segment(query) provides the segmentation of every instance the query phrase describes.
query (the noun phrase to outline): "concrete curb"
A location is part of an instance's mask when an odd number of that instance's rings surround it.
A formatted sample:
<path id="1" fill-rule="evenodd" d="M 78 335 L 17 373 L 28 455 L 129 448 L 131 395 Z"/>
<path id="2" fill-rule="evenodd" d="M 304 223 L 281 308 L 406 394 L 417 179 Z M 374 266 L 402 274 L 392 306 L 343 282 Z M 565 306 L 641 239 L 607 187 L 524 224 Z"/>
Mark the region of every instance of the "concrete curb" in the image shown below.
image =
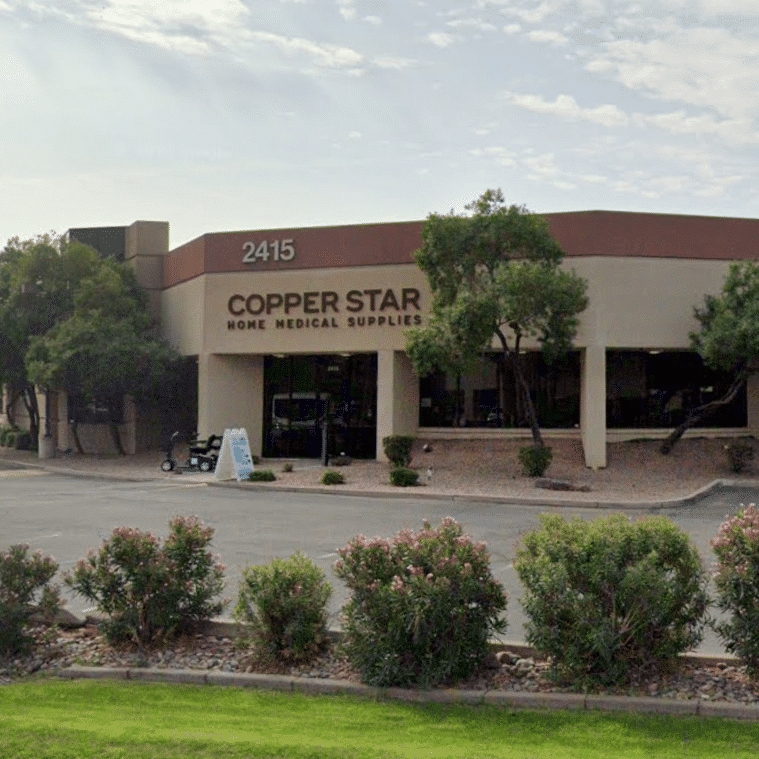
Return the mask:
<path id="1" fill-rule="evenodd" d="M 646 510 L 655 510 L 680 507 L 697 501 L 718 489 L 759 487 L 759 480 L 750 480 L 740 481 L 717 479 L 686 496 L 658 501 L 589 501 L 567 498 L 553 498 L 547 495 L 550 491 L 540 491 L 547 494 L 543 497 L 534 496 L 499 496 L 420 493 L 417 488 L 403 488 L 396 491 L 341 490 L 340 486 L 310 487 L 285 486 L 231 481 L 208 481 L 208 486 L 263 491 L 274 489 L 279 492 L 322 494 L 368 498 L 435 500 L 446 502 L 486 503 L 543 507 L 565 507 L 595 509 Z"/>
<path id="2" fill-rule="evenodd" d="M 27 462 L 14 460 L 3 460 L 7 463 L 17 467 L 27 469 L 42 470 L 51 474 L 60 474 L 61 476 L 96 479 L 103 479 L 130 482 L 146 482 L 161 481 L 161 478 L 147 478 L 130 475 L 126 475 L 110 472 L 95 472 L 87 470 L 67 468 Z"/>
<path id="3" fill-rule="evenodd" d="M 378 688 L 353 682 L 285 676 L 151 668 L 123 669 L 74 665 L 58 672 L 58 676 L 65 679 L 108 679 L 150 682 L 248 688 L 280 692 L 326 695 L 348 695 L 375 700 L 395 700 L 412 703 L 465 704 L 475 706 L 486 704 L 503 708 L 522 709 L 574 710 L 650 714 L 681 716 L 717 717 L 741 720 L 759 721 L 759 707 L 725 702 L 709 702 L 648 697 L 633 697 L 541 692 L 477 691 L 446 689 L 428 691 L 399 688 Z"/>

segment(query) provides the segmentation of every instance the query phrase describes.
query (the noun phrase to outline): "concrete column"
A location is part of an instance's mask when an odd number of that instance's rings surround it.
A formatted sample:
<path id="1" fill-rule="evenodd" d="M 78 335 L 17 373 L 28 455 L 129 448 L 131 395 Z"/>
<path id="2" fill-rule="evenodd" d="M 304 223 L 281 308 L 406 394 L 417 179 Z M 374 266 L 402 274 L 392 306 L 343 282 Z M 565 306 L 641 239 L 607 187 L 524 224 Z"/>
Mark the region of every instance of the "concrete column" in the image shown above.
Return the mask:
<path id="1" fill-rule="evenodd" d="M 213 434 L 221 435 L 228 428 L 246 428 L 251 454 L 260 456 L 262 452 L 263 434 L 264 361 L 261 355 L 247 356 L 206 354 L 198 357 L 198 432 L 201 439 Z"/>
<path id="2" fill-rule="evenodd" d="M 413 435 L 418 431 L 419 397 L 419 381 L 414 372 L 410 361 L 403 351 L 378 351 L 377 404 L 377 460 L 386 461 L 382 443 L 383 438 L 392 434 Z"/>
<path id="3" fill-rule="evenodd" d="M 57 426 L 57 448 L 61 451 L 66 451 L 73 448 L 73 440 L 71 436 L 70 427 L 68 417 L 68 394 L 62 390 L 57 391 L 57 417 L 54 421 Z"/>
<path id="4" fill-rule="evenodd" d="M 581 394 L 580 417 L 581 435 L 586 465 L 594 469 L 605 468 L 607 464 L 606 447 L 606 346 L 590 345 L 583 350 L 581 356 Z"/>
<path id="5" fill-rule="evenodd" d="M 7 412 L 10 401 L 10 394 L 8 385 L 2 385 L 0 388 L 0 394 L 2 405 L 0 409 L 0 424 L 4 425 L 8 425 L 8 419 Z"/>
<path id="6" fill-rule="evenodd" d="M 136 221 L 126 229 L 125 250 L 125 262 L 133 268 L 138 282 L 147 292 L 150 300 L 151 313 L 156 322 L 160 322 L 160 300 L 163 287 L 163 260 L 168 251 L 169 245 L 169 222 L 143 221 Z"/>

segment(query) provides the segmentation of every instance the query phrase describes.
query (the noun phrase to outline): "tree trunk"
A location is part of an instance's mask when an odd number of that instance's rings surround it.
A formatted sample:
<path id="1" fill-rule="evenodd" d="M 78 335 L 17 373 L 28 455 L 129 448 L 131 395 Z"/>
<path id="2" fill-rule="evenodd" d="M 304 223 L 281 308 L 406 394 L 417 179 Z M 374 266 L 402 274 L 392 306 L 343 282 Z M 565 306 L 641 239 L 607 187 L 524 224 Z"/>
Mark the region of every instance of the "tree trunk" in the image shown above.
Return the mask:
<path id="1" fill-rule="evenodd" d="M 15 405 L 18 399 L 22 394 L 13 390 L 8 404 L 5 410 L 6 412 L 8 424 L 12 427 L 16 427 L 15 418 Z"/>
<path id="2" fill-rule="evenodd" d="M 84 454 L 85 452 L 82 446 L 80 439 L 78 435 L 78 423 L 73 421 L 69 423 L 72 436 L 76 449 L 79 454 Z"/>
<path id="3" fill-rule="evenodd" d="M 534 446 L 540 448 L 544 447 L 544 443 L 538 422 L 536 412 L 529 389 L 518 362 L 512 356 L 512 365 L 516 382 L 522 392 L 532 433 L 533 441 Z"/>
<path id="4" fill-rule="evenodd" d="M 499 329 L 497 333 L 502 345 L 504 355 L 507 361 L 511 358 L 512 370 L 514 375 L 517 392 L 521 391 L 524 399 L 533 439 L 533 445 L 539 449 L 545 446 L 538 422 L 534 405 L 531 398 L 530 391 L 521 369 L 518 350 L 519 346 L 519 340 L 518 336 L 515 350 L 511 351 L 504 335 Z"/>
<path id="5" fill-rule="evenodd" d="M 39 436 L 39 412 L 35 388 L 32 384 L 26 383 L 21 392 L 22 397 L 26 408 L 29 421 L 29 431 L 32 440 L 35 446 Z"/>
<path id="6" fill-rule="evenodd" d="M 664 455 L 668 455 L 687 430 L 719 409 L 732 401 L 746 382 L 751 372 L 745 368 L 738 374 L 725 395 L 721 398 L 702 405 L 690 411 L 685 419 L 662 443 L 659 451 Z"/>

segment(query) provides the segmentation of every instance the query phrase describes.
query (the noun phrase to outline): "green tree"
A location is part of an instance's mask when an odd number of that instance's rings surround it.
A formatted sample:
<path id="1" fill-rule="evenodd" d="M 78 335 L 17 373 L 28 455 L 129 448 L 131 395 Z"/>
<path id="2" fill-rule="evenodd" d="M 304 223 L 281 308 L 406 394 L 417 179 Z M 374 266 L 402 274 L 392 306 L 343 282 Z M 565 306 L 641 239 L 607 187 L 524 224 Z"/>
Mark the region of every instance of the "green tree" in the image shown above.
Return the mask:
<path id="1" fill-rule="evenodd" d="M 133 271 L 126 265 L 103 259 L 89 246 L 50 235 L 42 235 L 30 240 L 10 239 L 0 254 L 0 385 L 11 387 L 12 399 L 22 398 L 28 413 L 32 438 L 36 440 L 39 433 L 39 411 L 34 387 L 63 389 L 89 403 L 112 408 L 111 418 L 116 419 L 115 404 L 123 404 L 123 394 L 155 400 L 155 396 L 177 388 L 176 375 L 180 361 L 176 353 L 154 336 L 147 295 L 138 284 Z M 123 451 L 116 426 L 112 423 L 111 430 L 117 450 Z M 74 425 L 73 431 L 77 449 L 83 451 Z"/>
<path id="2" fill-rule="evenodd" d="M 407 331 L 407 352 L 418 374 L 424 375 L 437 370 L 462 373 L 474 367 L 496 339 L 506 363 L 510 366 L 529 421 L 535 447 L 544 446 L 529 386 L 519 358 L 525 340 L 537 340 L 547 360 L 551 362 L 568 351 L 578 327 L 579 315 L 587 306 L 586 281 L 574 273 L 560 269 L 564 254 L 558 242 L 551 234 L 545 219 L 519 206 L 506 206 L 501 190 L 487 190 L 481 197 L 466 207 L 470 215 L 430 214 L 422 229 L 423 245 L 415 254 L 416 262 L 428 278 L 433 295 L 431 314 L 427 325 Z M 500 405 L 506 406 L 505 396 Z"/>
<path id="3" fill-rule="evenodd" d="M 85 403 L 109 409 L 110 429 L 114 444 L 119 453 L 124 453 L 117 426 L 124 395 L 131 395 L 139 400 L 152 399 L 162 386 L 170 384 L 170 376 L 178 367 L 180 358 L 169 346 L 152 336 L 152 323 L 147 311 L 147 295 L 137 286 L 131 270 L 107 260 L 90 276 L 80 282 L 74 297 L 74 307 L 71 316 L 55 325 L 43 335 L 32 338 L 26 356 L 26 367 L 30 381 L 43 387 L 64 389 L 69 393 L 79 395 Z M 73 429 L 77 448 L 82 451 L 75 425 Z"/>
<path id="4" fill-rule="evenodd" d="M 28 378 L 25 365 L 25 357 L 31 339 L 44 334 L 58 322 L 71 314 L 76 285 L 97 266 L 99 259 L 95 251 L 79 242 L 67 243 L 52 235 L 46 234 L 30 240 L 10 239 L 0 254 L 0 385 L 7 385 L 11 392 L 11 409 L 16 398 L 21 398 L 26 408 L 33 440 L 37 439 L 39 427 L 39 414 L 34 385 Z"/>
<path id="5" fill-rule="evenodd" d="M 660 448 L 662 454 L 668 454 L 688 429 L 731 402 L 745 385 L 748 377 L 759 369 L 759 262 L 754 261 L 732 262 L 719 295 L 705 295 L 703 306 L 694 308 L 694 315 L 700 326 L 699 330 L 690 334 L 691 347 L 700 355 L 707 366 L 714 370 L 730 372 L 734 377 L 731 385 L 722 397 L 692 409 L 681 424 L 664 440 Z"/>

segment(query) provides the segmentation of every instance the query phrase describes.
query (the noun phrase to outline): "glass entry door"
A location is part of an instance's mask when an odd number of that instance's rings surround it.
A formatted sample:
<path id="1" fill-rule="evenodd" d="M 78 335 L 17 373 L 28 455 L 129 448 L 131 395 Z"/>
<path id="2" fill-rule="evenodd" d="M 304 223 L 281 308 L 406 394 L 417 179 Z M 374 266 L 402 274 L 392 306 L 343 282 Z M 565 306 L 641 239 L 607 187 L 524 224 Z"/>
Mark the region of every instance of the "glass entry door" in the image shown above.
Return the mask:
<path id="1" fill-rule="evenodd" d="M 355 458 L 374 458 L 376 454 L 376 409 L 377 361 L 376 354 L 315 354 L 311 355 L 267 356 L 265 361 L 264 434 L 264 455 L 268 457 L 296 457 L 317 458 L 321 456 L 323 441 L 323 424 L 327 425 L 329 455 L 347 454 Z"/>

